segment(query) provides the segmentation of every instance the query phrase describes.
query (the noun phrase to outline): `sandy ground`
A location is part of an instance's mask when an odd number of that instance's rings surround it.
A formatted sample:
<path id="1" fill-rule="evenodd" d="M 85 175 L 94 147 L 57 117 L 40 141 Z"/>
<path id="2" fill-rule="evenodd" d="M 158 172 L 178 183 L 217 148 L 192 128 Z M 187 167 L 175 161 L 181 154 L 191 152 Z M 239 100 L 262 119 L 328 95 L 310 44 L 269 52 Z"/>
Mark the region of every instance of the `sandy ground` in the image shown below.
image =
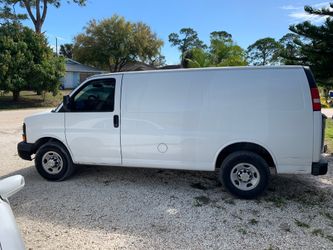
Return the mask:
<path id="1" fill-rule="evenodd" d="M 34 169 L 33 162 L 23 161 L 17 156 L 16 145 L 20 140 L 21 128 L 23 117 L 39 110 L 0 111 L 0 177 L 22 173 L 26 180 L 26 187 L 10 199 L 20 229 L 27 249 L 333 249 L 333 162 L 331 158 L 329 174 L 323 177 L 305 176 L 281 176 L 273 177 L 268 191 L 260 199 L 249 201 L 236 199 L 228 194 L 217 182 L 214 173 L 144 169 L 134 169 L 114 167 L 80 167 L 74 177 L 67 181 L 59 183 L 48 182 L 41 178 Z"/>

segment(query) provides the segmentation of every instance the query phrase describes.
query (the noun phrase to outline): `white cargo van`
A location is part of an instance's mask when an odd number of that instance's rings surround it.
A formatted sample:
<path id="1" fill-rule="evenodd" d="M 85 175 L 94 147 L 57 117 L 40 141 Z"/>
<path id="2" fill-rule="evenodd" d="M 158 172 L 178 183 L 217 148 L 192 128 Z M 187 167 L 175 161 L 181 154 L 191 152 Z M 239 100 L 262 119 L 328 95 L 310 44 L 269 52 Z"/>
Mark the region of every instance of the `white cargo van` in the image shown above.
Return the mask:
<path id="1" fill-rule="evenodd" d="M 18 146 L 19 155 L 24 159 L 31 160 L 31 155 L 35 154 L 35 164 L 40 175 L 49 180 L 64 180 L 72 174 L 76 164 L 83 164 L 210 171 L 219 170 L 219 179 L 231 193 L 244 198 L 255 197 L 267 187 L 270 173 L 322 175 L 327 173 L 327 164 L 321 156 L 323 145 L 323 135 L 325 120 L 322 116 L 319 94 L 310 69 L 299 66 L 284 66 L 282 67 L 239 67 L 119 73 L 98 75 L 85 81 L 70 94 L 58 108 L 53 111 L 26 117 L 23 127 L 23 141 Z"/>

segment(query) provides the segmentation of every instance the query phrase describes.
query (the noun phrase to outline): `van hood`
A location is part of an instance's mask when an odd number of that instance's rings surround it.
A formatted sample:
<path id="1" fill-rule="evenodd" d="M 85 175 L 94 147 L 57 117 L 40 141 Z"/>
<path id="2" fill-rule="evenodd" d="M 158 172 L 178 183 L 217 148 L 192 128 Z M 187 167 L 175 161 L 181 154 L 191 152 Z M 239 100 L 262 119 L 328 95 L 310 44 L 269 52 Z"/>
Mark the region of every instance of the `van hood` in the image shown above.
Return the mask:
<path id="1" fill-rule="evenodd" d="M 51 108 L 48 110 L 44 111 L 33 114 L 26 117 L 25 117 L 24 121 L 26 122 L 27 120 L 36 118 L 42 116 L 44 116 L 51 113 L 53 109 Z"/>

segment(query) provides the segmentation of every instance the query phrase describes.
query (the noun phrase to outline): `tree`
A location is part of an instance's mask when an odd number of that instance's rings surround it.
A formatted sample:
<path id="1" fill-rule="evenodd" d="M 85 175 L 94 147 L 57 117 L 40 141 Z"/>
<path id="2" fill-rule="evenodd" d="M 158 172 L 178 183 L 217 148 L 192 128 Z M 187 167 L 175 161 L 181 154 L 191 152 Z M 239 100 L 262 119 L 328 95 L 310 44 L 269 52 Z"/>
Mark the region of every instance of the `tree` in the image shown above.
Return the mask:
<path id="1" fill-rule="evenodd" d="M 166 61 L 165 56 L 162 55 L 160 51 L 155 56 L 151 56 L 146 62 L 148 64 L 155 67 L 160 67 L 165 65 L 166 63 Z"/>
<path id="2" fill-rule="evenodd" d="M 139 61 L 147 63 L 154 63 L 160 56 L 160 49 L 164 42 L 158 38 L 156 34 L 152 32 L 149 26 L 141 22 L 137 23 L 132 23 L 127 21 L 122 17 L 115 15 L 112 17 L 98 22 L 94 20 L 90 21 L 85 29 L 85 32 L 76 36 L 75 39 L 73 51 L 74 59 L 84 63 L 112 71 L 121 71 L 122 69 L 127 63 L 132 62 Z"/>
<path id="3" fill-rule="evenodd" d="M 156 34 L 154 34 L 149 26 L 141 22 L 132 24 L 133 30 L 133 36 L 136 48 L 138 57 L 139 61 L 141 61 L 154 66 L 160 66 L 165 64 L 165 57 L 162 55 L 160 50 L 163 45 L 163 41 L 157 38 Z"/>
<path id="4" fill-rule="evenodd" d="M 208 67 L 213 66 L 211 60 L 209 53 L 204 50 L 205 49 L 199 48 L 194 48 L 186 52 L 184 59 L 184 68 L 197 68 Z"/>
<path id="5" fill-rule="evenodd" d="M 200 48 L 194 48 L 190 50 L 185 54 L 184 59 L 184 67 L 196 68 L 200 67 L 219 66 L 240 66 L 247 65 L 247 63 L 244 50 L 233 41 L 231 34 L 224 31 L 213 31 L 210 36 L 210 46 L 207 50 Z"/>
<path id="6" fill-rule="evenodd" d="M 72 59 L 73 57 L 73 44 L 64 44 L 60 46 L 60 50 L 59 54 L 65 57 L 65 58 L 69 58 Z"/>
<path id="7" fill-rule="evenodd" d="M 232 35 L 227 32 L 223 31 L 213 31 L 210 36 L 210 45 L 209 49 L 210 49 L 211 60 L 213 65 L 220 66 L 242 66 L 247 65 L 246 57 L 244 50 L 233 41 Z"/>
<path id="8" fill-rule="evenodd" d="M 13 94 L 13 100 L 18 101 L 21 90 L 50 91 L 56 93 L 60 84 L 60 77 L 64 76 L 65 68 L 63 58 L 55 56 L 51 48 L 48 47 L 45 37 L 41 34 L 37 34 L 32 30 L 23 26 L 17 22 L 11 23 L 8 22 L 0 26 L 0 89 L 7 91 L 11 91 Z"/>
<path id="9" fill-rule="evenodd" d="M 16 12 L 11 11 L 9 7 L 18 4 L 22 7 L 27 11 L 27 14 L 33 23 L 35 28 L 36 33 L 41 33 L 42 31 L 42 27 L 45 21 L 47 14 L 49 4 L 57 8 L 61 7 L 61 0 L 0 0 L 0 3 L 4 5 L 5 7 L 5 12 L 3 12 L 7 18 L 14 19 L 17 17 L 15 16 L 23 18 L 23 16 L 22 15 L 18 16 L 14 13 Z M 76 3 L 81 6 L 85 5 L 86 1 L 87 0 L 71 0 L 75 3 Z M 67 3 L 71 1 L 67 0 Z"/>
<path id="10" fill-rule="evenodd" d="M 174 33 L 169 34 L 169 41 L 172 47 L 173 46 L 178 47 L 181 53 L 181 61 L 183 65 L 183 63 L 184 57 L 186 53 L 187 52 L 192 49 L 196 48 L 200 48 L 205 49 L 206 47 L 203 42 L 198 37 L 198 35 L 196 31 L 195 31 L 191 28 L 182 28 L 179 33 L 180 34 Z"/>
<path id="11" fill-rule="evenodd" d="M 316 77 L 323 86 L 329 87 L 333 87 L 333 9 L 333 3 L 330 3 L 330 8 L 326 7 L 321 9 L 316 9 L 309 6 L 305 6 L 305 11 L 310 14 L 314 15 L 318 15 L 323 17 L 327 17 L 325 21 L 321 24 L 317 26 L 317 25 L 312 24 L 308 21 L 295 25 L 290 26 L 290 30 L 295 33 L 301 36 L 302 40 L 300 40 L 296 43 L 300 46 L 301 53 L 304 57 L 305 63 L 309 65 L 314 73 Z"/>
<path id="12" fill-rule="evenodd" d="M 0 0 L 0 20 L 3 20 L 4 22 L 9 21 L 17 21 L 27 19 L 27 15 L 23 14 L 16 14 L 15 11 L 14 4 L 13 6 L 9 3 L 8 2 L 10 1 L 6 1 Z"/>
<path id="13" fill-rule="evenodd" d="M 269 37 L 257 40 L 254 44 L 250 45 L 247 50 L 247 56 L 249 61 L 254 65 L 270 65 L 275 64 L 279 62 L 279 54 L 280 46 L 278 42 L 274 39 Z"/>
<path id="14" fill-rule="evenodd" d="M 288 33 L 282 37 L 279 41 L 280 45 L 280 50 L 279 55 L 281 58 L 281 63 L 286 65 L 290 65 L 305 64 L 305 59 L 302 54 L 300 46 L 298 44 L 300 41 L 300 36 L 296 34 L 292 33 Z"/>

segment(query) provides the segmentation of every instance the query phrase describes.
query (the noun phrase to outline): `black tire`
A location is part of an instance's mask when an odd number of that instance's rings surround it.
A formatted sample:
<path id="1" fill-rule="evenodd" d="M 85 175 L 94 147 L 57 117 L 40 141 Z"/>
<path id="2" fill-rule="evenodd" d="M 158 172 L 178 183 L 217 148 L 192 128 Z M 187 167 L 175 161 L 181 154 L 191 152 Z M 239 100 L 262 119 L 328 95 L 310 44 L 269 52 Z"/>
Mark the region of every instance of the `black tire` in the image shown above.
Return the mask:
<path id="1" fill-rule="evenodd" d="M 35 161 L 35 165 L 38 172 L 41 176 L 48 180 L 53 181 L 62 181 L 70 177 L 73 173 L 75 169 L 70 155 L 66 148 L 62 144 L 55 142 L 50 142 L 45 144 L 39 148 L 36 154 Z M 51 156 L 52 163 L 56 165 L 55 167 L 51 167 L 45 166 L 48 161 L 46 158 Z M 44 167 L 43 164 L 43 158 L 45 155 L 44 162 Z M 63 164 L 58 164 L 60 162 Z M 55 160 L 52 159 L 55 158 Z"/>
<path id="2" fill-rule="evenodd" d="M 248 151 L 240 151 L 229 154 L 222 163 L 220 170 L 219 177 L 220 180 L 226 189 L 232 194 L 238 197 L 246 199 L 250 199 L 255 198 L 264 192 L 268 185 L 270 177 L 270 172 L 269 167 L 266 161 L 259 155 L 255 153 Z"/>

